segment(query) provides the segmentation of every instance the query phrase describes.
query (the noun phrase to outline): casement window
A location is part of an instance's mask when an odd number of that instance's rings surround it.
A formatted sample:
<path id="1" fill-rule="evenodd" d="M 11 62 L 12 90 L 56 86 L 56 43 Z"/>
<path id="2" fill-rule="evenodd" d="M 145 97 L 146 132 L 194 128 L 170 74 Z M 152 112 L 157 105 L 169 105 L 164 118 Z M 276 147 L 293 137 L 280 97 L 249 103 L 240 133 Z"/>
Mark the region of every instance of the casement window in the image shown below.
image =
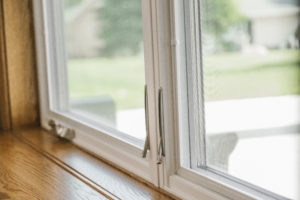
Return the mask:
<path id="1" fill-rule="evenodd" d="M 300 199 L 299 133 L 300 111 L 300 68 L 299 39 L 300 25 L 299 14 L 300 8 L 298 2 L 293 0 L 269 0 L 263 1 L 237 0 L 172 0 L 168 1 L 152 0 L 83 0 L 45 1 L 34 2 L 36 38 L 38 56 L 42 120 L 42 126 L 49 129 L 49 120 L 75 131 L 74 143 L 183 199 Z"/>
<path id="2" fill-rule="evenodd" d="M 48 122 L 53 120 L 57 124 L 75 131 L 74 143 L 88 150 L 157 185 L 156 163 L 152 161 L 155 157 L 155 152 L 145 158 L 142 157 L 143 149 L 146 137 L 146 128 L 149 133 L 148 140 L 155 141 L 156 123 L 156 102 L 154 98 L 155 86 L 153 67 L 153 55 L 150 7 L 150 2 L 136 0 L 126 4 L 126 1 L 70 0 L 62 1 L 57 0 L 53 1 L 35 1 L 35 13 L 37 46 L 39 57 L 39 72 L 42 116 L 42 124 L 45 128 L 49 128 Z M 155 149 L 155 142 L 151 142 L 151 148 Z M 148 105 L 143 105 L 145 100 Z"/>

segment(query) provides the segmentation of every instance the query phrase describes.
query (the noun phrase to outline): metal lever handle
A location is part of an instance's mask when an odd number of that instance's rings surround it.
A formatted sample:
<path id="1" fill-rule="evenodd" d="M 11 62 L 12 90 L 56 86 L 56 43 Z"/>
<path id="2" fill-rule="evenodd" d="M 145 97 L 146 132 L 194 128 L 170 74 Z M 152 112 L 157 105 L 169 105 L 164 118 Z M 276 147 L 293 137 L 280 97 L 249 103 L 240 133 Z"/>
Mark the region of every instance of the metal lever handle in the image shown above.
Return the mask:
<path id="1" fill-rule="evenodd" d="M 161 164 L 162 162 L 162 158 L 165 157 L 164 140 L 164 124 L 163 107 L 163 92 L 162 88 L 159 88 L 158 95 L 158 102 L 159 126 L 159 134 L 160 138 L 159 139 L 158 156 L 157 164 Z"/>
<path id="2" fill-rule="evenodd" d="M 66 140 L 71 140 L 75 138 L 75 131 L 72 129 L 67 128 L 65 127 L 60 124 L 55 123 L 55 121 L 53 120 L 49 120 L 48 124 L 52 129 L 57 137 L 62 138 Z"/>
<path id="3" fill-rule="evenodd" d="M 142 156 L 144 158 L 145 158 L 149 149 L 150 152 L 150 146 L 149 129 L 148 112 L 148 96 L 147 85 L 145 85 L 144 90 L 144 101 L 145 111 L 145 115 L 146 131 L 146 138 L 143 151 Z"/>

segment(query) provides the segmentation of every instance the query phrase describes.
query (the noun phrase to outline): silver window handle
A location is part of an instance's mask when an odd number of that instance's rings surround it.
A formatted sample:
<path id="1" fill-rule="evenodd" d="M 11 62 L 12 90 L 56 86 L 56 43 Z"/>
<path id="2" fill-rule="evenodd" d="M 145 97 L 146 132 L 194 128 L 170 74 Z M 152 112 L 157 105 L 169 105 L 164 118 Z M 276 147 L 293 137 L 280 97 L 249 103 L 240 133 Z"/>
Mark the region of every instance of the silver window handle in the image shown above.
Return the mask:
<path id="1" fill-rule="evenodd" d="M 163 91 L 161 87 L 160 86 L 158 93 L 158 108 L 159 126 L 159 142 L 158 153 L 158 157 L 157 164 L 161 164 L 162 162 L 162 158 L 165 157 L 165 150 L 164 145 L 165 147 L 164 140 L 164 120 L 163 97 Z"/>
<path id="2" fill-rule="evenodd" d="M 146 132 L 146 137 L 143 151 L 142 153 L 142 157 L 145 158 L 149 149 L 150 152 L 150 143 L 149 132 L 149 128 L 148 111 L 148 96 L 147 85 L 145 85 L 144 90 L 144 100 L 145 112 L 145 116 Z"/>

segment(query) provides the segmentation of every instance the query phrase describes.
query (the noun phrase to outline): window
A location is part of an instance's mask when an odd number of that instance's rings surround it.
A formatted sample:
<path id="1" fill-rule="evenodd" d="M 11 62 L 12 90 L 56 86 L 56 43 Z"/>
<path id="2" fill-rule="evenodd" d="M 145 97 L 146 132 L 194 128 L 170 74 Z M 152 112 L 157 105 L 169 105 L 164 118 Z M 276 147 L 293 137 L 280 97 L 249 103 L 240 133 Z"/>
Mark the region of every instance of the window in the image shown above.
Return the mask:
<path id="1" fill-rule="evenodd" d="M 49 129 L 49 120 L 75 130 L 74 143 L 157 185 L 157 176 L 155 156 L 148 153 L 147 157 L 143 157 L 143 148 L 146 144 L 145 152 L 149 151 L 151 145 L 154 150 L 156 144 L 155 139 L 156 121 L 152 119 L 156 117 L 156 101 L 154 95 L 155 91 L 153 67 L 153 54 L 151 24 L 150 6 L 148 1 L 134 0 L 127 1 L 117 0 L 110 1 L 104 0 L 65 0 L 45 1 L 34 1 L 36 35 L 38 54 L 42 120 L 42 126 Z"/>
<path id="2" fill-rule="evenodd" d="M 209 185 L 203 178 L 207 178 L 216 182 L 221 182 L 225 185 L 241 189 L 246 193 L 258 195 L 263 199 L 269 198 L 282 199 L 299 199 L 299 130 L 300 119 L 299 108 L 300 71 L 299 32 L 300 21 L 299 16 L 300 7 L 297 1 L 267 1 L 229 0 L 225 1 L 211 0 L 194 1 L 178 1 L 174 3 L 175 12 L 174 16 L 175 28 L 176 54 L 177 90 L 177 97 L 178 133 L 177 141 L 180 145 L 178 174 L 196 183 Z M 236 198 L 218 188 L 214 184 L 215 192 L 226 194 L 230 198 Z M 170 126 L 176 126 L 173 122 Z"/>
<path id="3" fill-rule="evenodd" d="M 299 140 L 300 104 L 299 100 L 300 84 L 299 23 L 299 3 L 295 0 L 177 0 L 171 1 L 149 0 L 80 0 L 48 1 L 34 1 L 36 36 L 38 53 L 39 75 L 42 117 L 43 127 L 48 128 L 49 119 L 75 130 L 76 135 L 73 142 L 165 190 L 186 199 L 299 199 Z"/>

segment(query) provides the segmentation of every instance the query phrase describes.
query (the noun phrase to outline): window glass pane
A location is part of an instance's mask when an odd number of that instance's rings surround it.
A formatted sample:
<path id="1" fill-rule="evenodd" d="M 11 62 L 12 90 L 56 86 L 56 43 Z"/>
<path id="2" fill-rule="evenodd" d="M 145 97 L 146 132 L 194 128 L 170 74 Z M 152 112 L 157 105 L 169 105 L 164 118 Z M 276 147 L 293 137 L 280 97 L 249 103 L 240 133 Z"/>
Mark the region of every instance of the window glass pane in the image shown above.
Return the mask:
<path id="1" fill-rule="evenodd" d="M 144 89 L 145 79 L 143 46 L 141 4 L 141 0 L 65 0 L 64 9 L 64 26 L 67 57 L 68 82 L 69 86 L 69 102 L 71 111 L 81 115 L 87 118 L 126 133 L 139 139 L 144 139 L 145 135 L 144 98 Z"/>
<path id="2" fill-rule="evenodd" d="M 202 46 L 203 54 L 202 58 L 204 78 L 206 137 L 206 153 L 208 166 L 252 183 L 289 198 L 300 199 L 300 64 L 300 55 L 299 51 L 300 39 L 299 0 L 202 0 Z"/>

